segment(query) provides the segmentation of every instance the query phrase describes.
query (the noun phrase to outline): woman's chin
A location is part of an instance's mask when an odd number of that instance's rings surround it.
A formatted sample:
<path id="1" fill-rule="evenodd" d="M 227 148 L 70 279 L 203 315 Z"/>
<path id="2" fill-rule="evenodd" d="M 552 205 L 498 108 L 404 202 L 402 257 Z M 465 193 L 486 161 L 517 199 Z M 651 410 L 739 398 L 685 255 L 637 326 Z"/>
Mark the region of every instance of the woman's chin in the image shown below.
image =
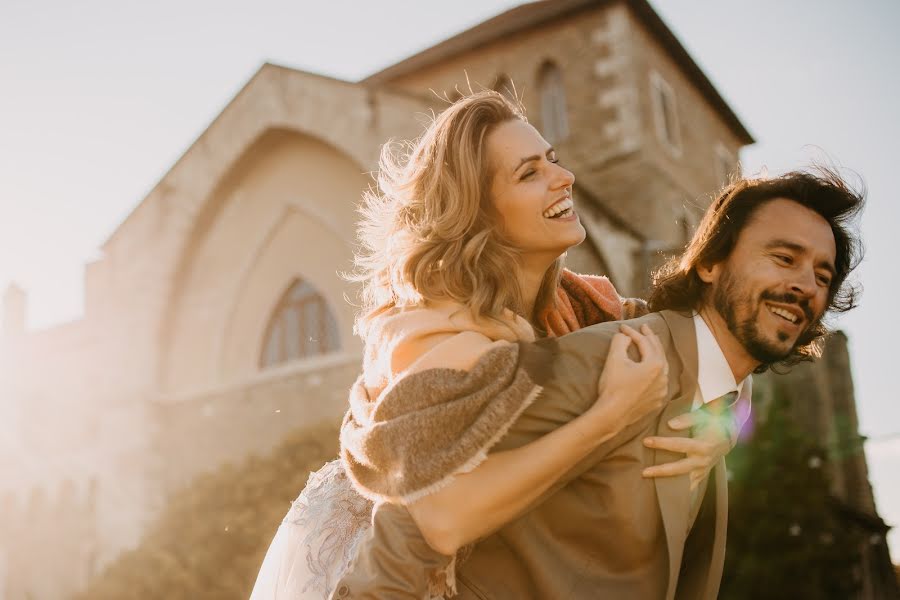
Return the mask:
<path id="1" fill-rule="evenodd" d="M 587 237 L 583 234 L 581 235 L 574 235 L 567 239 L 558 247 L 558 252 L 560 257 L 565 255 L 568 251 L 577 246 L 581 244 Z"/>
<path id="2" fill-rule="evenodd" d="M 572 235 L 568 242 L 567 250 L 570 248 L 580 245 L 586 238 L 586 231 L 583 226 L 580 222 L 580 220 L 576 220 L 577 227 L 573 228 L 574 230 Z"/>

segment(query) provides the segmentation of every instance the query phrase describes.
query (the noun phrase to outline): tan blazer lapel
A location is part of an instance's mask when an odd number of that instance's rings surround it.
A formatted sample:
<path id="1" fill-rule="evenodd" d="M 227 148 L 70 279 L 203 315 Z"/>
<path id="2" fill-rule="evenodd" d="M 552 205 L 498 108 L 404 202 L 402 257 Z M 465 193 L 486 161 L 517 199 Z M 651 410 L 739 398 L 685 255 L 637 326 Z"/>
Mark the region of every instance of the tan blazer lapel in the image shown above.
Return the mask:
<path id="1" fill-rule="evenodd" d="M 715 528 L 712 555 L 704 598 L 714 599 L 718 597 L 718 592 L 723 572 L 727 530 L 728 512 L 727 473 L 725 460 L 721 459 L 714 469 L 715 477 Z"/>
<path id="2" fill-rule="evenodd" d="M 676 431 L 669 428 L 668 422 L 671 418 L 690 411 L 697 386 L 698 361 L 695 329 L 692 318 L 670 311 L 662 311 L 661 315 L 669 326 L 674 348 L 682 365 L 678 394 L 663 411 L 657 429 L 657 435 L 668 437 L 689 437 L 690 430 Z M 669 561 L 669 576 L 666 599 L 674 598 L 687 531 L 690 508 L 690 485 L 688 476 L 655 478 L 655 483 L 660 511 L 666 535 Z M 680 459 L 683 455 L 657 449 L 654 455 L 654 464 L 658 465 Z"/>

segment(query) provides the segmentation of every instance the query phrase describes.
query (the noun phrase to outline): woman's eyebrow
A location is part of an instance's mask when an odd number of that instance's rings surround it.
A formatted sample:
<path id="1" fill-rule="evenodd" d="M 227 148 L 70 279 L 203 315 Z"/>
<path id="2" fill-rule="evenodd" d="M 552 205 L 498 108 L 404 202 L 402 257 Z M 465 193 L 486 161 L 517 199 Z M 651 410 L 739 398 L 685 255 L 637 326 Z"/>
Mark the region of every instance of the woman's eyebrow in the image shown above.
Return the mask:
<path id="1" fill-rule="evenodd" d="M 515 168 L 513 172 L 517 171 L 525 164 L 532 161 L 539 160 L 541 157 L 541 155 L 538 154 L 523 158 Z M 548 156 L 555 152 L 555 148 L 551 147 L 545 152 L 544 156 Z"/>
<path id="2" fill-rule="evenodd" d="M 521 159 L 520 163 L 515 167 L 514 172 L 517 171 L 525 164 L 532 161 L 538 160 L 542 157 L 539 155 L 533 155 L 528 157 Z"/>

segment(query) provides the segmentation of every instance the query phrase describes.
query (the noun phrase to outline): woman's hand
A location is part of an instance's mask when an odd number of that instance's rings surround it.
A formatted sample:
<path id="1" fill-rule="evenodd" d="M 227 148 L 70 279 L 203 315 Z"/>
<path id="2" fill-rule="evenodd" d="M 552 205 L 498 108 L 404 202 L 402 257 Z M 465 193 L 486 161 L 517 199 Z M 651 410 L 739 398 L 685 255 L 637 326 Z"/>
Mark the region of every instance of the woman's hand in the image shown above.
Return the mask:
<path id="1" fill-rule="evenodd" d="M 640 333 L 627 325 L 622 324 L 620 332 L 613 337 L 608 355 L 599 381 L 597 402 L 586 413 L 594 417 L 608 429 L 619 431 L 662 408 L 668 396 L 668 364 L 661 341 L 647 325 L 642 325 Z M 638 350 L 639 360 L 633 360 L 627 353 L 632 342 Z"/>
<path id="2" fill-rule="evenodd" d="M 686 454 L 685 458 L 672 462 L 647 468 L 642 471 L 643 477 L 665 477 L 689 474 L 691 491 L 695 489 L 717 463 L 732 449 L 736 441 L 736 434 L 732 417 L 728 412 L 717 416 L 701 410 L 697 410 L 673 418 L 667 423 L 672 430 L 692 430 L 692 438 L 668 437 L 649 437 L 644 439 L 644 443 L 648 448 L 667 450 L 672 452 Z"/>

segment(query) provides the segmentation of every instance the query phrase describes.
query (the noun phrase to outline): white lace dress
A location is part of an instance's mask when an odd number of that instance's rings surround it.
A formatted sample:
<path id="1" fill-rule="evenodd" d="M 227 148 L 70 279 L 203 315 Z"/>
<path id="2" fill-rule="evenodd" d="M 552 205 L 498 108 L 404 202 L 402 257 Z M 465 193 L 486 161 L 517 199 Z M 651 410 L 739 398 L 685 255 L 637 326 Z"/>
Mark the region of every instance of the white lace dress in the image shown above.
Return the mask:
<path id="1" fill-rule="evenodd" d="M 341 575 L 354 557 L 358 543 L 369 529 L 373 504 L 354 490 L 339 460 L 333 460 L 311 475 L 306 486 L 292 506 L 276 532 L 260 570 L 250 600 L 320 600 L 328 598 Z"/>

